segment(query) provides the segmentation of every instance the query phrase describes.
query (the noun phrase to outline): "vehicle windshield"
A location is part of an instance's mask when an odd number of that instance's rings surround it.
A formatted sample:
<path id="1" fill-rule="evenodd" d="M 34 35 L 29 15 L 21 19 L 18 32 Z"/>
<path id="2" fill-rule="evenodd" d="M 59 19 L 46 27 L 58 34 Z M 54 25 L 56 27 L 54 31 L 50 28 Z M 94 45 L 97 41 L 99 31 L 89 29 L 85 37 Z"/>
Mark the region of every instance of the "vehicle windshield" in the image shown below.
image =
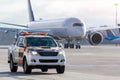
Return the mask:
<path id="1" fill-rule="evenodd" d="M 47 37 L 28 37 L 26 38 L 27 44 L 27 46 L 38 46 L 36 47 L 40 46 L 38 47 L 43 46 L 52 47 L 56 47 L 57 45 L 55 41 L 51 38 Z"/>

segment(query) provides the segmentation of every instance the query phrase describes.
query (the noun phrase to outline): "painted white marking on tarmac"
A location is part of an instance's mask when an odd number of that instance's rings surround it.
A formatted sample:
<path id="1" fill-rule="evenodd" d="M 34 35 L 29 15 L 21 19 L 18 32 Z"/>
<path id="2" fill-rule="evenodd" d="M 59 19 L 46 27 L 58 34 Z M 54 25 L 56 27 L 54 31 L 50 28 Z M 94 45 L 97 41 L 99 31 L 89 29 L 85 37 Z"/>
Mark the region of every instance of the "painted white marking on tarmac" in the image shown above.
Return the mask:
<path id="1" fill-rule="evenodd" d="M 92 64 L 80 65 L 75 65 L 67 64 L 67 66 L 78 67 L 91 67 L 95 66 L 93 67 L 99 66 L 100 67 L 105 66 L 118 67 L 120 66 L 118 65 L 111 65 L 105 64 L 107 65 L 103 64 L 95 64 L 97 65 L 93 64 L 92 66 Z"/>
<path id="2" fill-rule="evenodd" d="M 9 77 L 9 74 L 5 73 L 7 74 L 0 74 L 0 77 Z"/>
<path id="3" fill-rule="evenodd" d="M 74 53 L 72 54 L 68 54 L 71 55 L 96 55 L 92 53 Z"/>

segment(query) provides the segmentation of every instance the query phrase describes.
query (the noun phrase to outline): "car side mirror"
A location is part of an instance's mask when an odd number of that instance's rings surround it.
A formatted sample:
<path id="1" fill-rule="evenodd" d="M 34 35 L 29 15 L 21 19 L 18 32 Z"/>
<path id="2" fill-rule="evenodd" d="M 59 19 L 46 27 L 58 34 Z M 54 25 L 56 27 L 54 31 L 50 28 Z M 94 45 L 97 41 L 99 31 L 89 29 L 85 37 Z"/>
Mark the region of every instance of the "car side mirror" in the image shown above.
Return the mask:
<path id="1" fill-rule="evenodd" d="M 20 42 L 19 47 L 25 47 L 25 46 L 22 42 L 21 44 Z"/>
<path id="2" fill-rule="evenodd" d="M 62 48 L 64 48 L 62 43 L 58 43 L 58 46 Z"/>

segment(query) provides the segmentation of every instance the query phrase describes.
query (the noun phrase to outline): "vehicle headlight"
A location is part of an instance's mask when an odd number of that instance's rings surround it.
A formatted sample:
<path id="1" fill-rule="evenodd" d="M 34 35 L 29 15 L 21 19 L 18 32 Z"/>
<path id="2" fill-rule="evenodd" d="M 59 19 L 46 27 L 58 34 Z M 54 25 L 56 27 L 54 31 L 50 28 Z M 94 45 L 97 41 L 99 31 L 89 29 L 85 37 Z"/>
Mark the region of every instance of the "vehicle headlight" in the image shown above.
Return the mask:
<path id="1" fill-rule="evenodd" d="M 64 54 L 65 53 L 64 50 L 59 50 L 59 54 Z"/>
<path id="2" fill-rule="evenodd" d="M 37 55 L 38 53 L 35 51 L 31 51 L 32 56 L 33 55 Z"/>

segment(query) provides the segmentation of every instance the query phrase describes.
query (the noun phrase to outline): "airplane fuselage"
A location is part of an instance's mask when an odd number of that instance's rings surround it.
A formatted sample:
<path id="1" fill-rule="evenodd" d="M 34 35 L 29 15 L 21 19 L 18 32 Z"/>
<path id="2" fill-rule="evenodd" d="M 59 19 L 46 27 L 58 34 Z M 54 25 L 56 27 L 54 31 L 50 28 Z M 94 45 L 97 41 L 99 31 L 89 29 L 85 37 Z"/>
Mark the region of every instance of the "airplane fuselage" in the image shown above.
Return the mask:
<path id="1" fill-rule="evenodd" d="M 66 18 L 64 19 L 47 20 L 43 20 L 31 22 L 28 24 L 29 29 L 40 31 L 44 31 L 49 33 L 49 31 L 52 35 L 61 37 L 62 38 L 81 38 L 81 39 L 85 36 L 86 32 L 86 27 L 83 21 L 82 21 L 77 18 Z"/>

